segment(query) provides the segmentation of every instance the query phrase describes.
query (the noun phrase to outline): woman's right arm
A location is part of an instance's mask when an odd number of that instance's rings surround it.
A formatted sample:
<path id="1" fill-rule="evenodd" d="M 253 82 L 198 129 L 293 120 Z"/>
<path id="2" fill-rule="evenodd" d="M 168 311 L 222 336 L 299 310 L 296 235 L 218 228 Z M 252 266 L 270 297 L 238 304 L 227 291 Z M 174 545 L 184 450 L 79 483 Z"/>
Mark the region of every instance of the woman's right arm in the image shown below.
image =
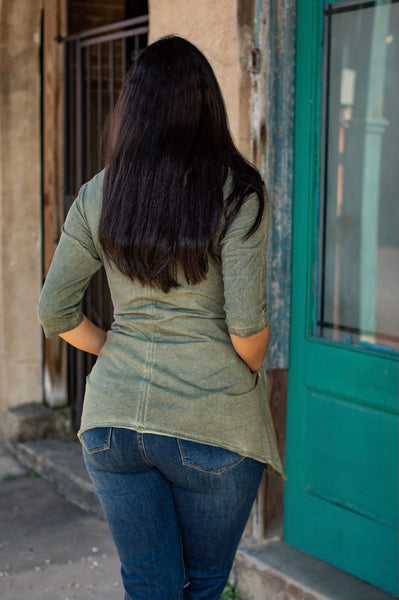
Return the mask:
<path id="1" fill-rule="evenodd" d="M 240 337 L 236 335 L 230 334 L 230 338 L 237 353 L 241 358 L 245 362 L 252 372 L 256 371 L 262 367 L 269 340 L 270 330 L 269 324 L 264 330 L 248 337 Z"/>

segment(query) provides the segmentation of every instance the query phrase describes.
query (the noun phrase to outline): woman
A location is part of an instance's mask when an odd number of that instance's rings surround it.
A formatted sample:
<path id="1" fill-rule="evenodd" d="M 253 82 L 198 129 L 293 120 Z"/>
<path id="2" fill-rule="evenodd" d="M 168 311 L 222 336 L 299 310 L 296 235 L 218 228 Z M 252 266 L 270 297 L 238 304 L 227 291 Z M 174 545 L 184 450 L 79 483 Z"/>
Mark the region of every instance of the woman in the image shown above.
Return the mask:
<path id="1" fill-rule="evenodd" d="M 284 476 L 267 401 L 262 365 L 269 335 L 266 300 L 266 256 L 268 213 L 261 176 L 239 154 L 231 138 L 221 92 L 209 63 L 196 47 L 180 37 L 170 36 L 151 44 L 128 72 L 112 120 L 110 143 L 105 170 L 83 186 L 64 223 L 62 235 L 39 302 L 38 311 L 46 336 L 59 335 L 75 347 L 99 356 L 88 378 L 79 438 L 82 442 L 84 457 L 118 550 L 127 600 L 217 600 L 225 586 L 238 544 L 253 504 L 265 465 Z M 104 264 L 114 305 L 114 321 L 109 332 L 101 330 L 81 313 L 80 302 L 91 277 Z"/>

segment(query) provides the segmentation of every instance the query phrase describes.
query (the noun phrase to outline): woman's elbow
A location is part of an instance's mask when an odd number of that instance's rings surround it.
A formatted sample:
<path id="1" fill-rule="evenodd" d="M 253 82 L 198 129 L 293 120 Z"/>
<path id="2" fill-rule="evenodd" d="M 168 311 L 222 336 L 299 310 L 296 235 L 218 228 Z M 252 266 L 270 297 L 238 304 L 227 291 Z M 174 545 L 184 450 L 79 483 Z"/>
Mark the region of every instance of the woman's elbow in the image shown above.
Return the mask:
<path id="1" fill-rule="evenodd" d="M 49 307 L 45 301 L 44 302 L 42 298 L 40 298 L 36 306 L 37 315 L 39 320 L 42 325 L 46 322 L 50 315 Z"/>

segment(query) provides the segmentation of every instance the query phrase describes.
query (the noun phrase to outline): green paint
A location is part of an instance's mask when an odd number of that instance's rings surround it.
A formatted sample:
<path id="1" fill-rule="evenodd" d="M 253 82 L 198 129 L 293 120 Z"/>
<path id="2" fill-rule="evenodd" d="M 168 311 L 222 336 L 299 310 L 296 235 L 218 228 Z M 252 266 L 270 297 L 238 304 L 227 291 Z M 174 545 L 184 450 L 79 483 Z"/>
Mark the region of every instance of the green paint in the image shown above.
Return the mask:
<path id="1" fill-rule="evenodd" d="M 293 229 L 293 266 L 290 358 L 287 421 L 286 481 L 284 537 L 287 542 L 393 594 L 399 593 L 397 574 L 398 554 L 397 526 L 398 510 L 398 364 L 396 355 L 382 352 L 369 345 L 353 347 L 312 337 L 316 302 L 314 276 L 317 254 L 320 145 L 320 121 L 322 57 L 322 3 L 316 0 L 297 0 L 297 49 Z"/>

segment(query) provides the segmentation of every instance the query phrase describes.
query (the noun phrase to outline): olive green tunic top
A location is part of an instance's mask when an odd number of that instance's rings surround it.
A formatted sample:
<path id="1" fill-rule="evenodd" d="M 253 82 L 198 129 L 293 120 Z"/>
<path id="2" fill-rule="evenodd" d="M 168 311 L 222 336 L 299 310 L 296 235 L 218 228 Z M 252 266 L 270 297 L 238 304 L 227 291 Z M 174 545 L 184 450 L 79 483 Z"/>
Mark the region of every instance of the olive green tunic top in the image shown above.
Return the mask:
<path id="1" fill-rule="evenodd" d="M 96 362 L 87 380 L 80 433 L 95 427 L 119 427 L 172 436 L 222 447 L 260 461 L 284 477 L 268 403 L 264 369 L 252 373 L 233 348 L 228 332 L 245 338 L 267 327 L 266 268 L 267 235 L 269 212 L 267 206 L 260 228 L 246 240 L 245 235 L 256 217 L 259 203 L 255 194 L 248 196 L 217 249 L 221 263 L 210 259 L 206 279 L 195 285 L 187 283 L 183 274 L 178 272 L 179 286 L 166 293 L 130 280 L 105 259 L 98 237 L 98 230 L 102 199 L 103 171 L 82 187 L 66 218 L 61 237 L 38 304 L 38 314 L 47 338 L 78 327 L 83 318 L 80 306 L 83 295 L 93 274 L 104 264 L 114 307 L 114 321 Z M 229 174 L 224 189 L 226 197 L 232 184 Z"/>

